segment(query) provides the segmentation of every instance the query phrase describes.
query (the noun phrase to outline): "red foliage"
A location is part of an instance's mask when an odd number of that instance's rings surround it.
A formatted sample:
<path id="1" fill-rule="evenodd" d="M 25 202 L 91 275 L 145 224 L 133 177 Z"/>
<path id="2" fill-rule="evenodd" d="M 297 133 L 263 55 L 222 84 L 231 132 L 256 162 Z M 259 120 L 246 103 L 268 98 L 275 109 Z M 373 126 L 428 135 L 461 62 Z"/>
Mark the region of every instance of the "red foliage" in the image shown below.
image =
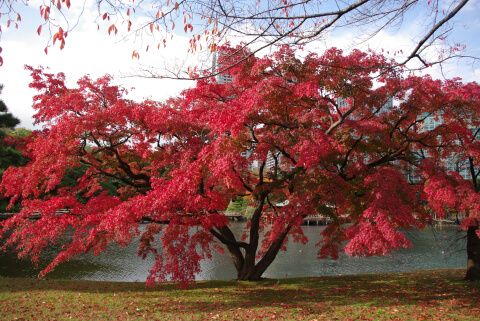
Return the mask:
<path id="1" fill-rule="evenodd" d="M 156 261 L 148 281 L 190 281 L 200 269 L 199 261 L 210 257 L 216 240 L 224 244 L 234 259 L 239 279 L 259 279 L 279 251 L 286 248 L 289 237 L 298 242 L 308 242 L 300 227 L 306 214 L 322 214 L 334 222 L 320 234 L 319 256 L 336 258 L 341 250 L 353 255 L 384 255 L 401 247 L 411 246 L 399 229 L 422 228 L 430 218 L 429 212 L 419 203 L 421 195 L 438 212 L 446 208 L 467 211 L 477 217 L 478 197 L 471 184 L 426 162 L 419 164 L 415 151 L 428 150 L 430 159 L 439 160 L 458 150 L 458 145 L 446 143 L 456 139 L 471 139 L 462 147 L 467 155 L 478 155 L 478 145 L 460 114 L 469 112 L 478 103 L 478 84 L 462 85 L 458 80 L 443 82 L 424 77 L 406 77 L 381 55 L 356 51 L 345 56 L 339 49 L 330 49 L 321 56 L 312 53 L 299 60 L 292 49 L 283 46 L 279 51 L 265 58 L 251 57 L 229 70 L 233 83 L 219 84 L 213 78 L 198 80 L 196 87 L 185 91 L 180 98 L 161 103 L 149 101 L 138 103 L 121 98 L 126 90 L 113 85 L 110 75 L 94 81 L 86 77 L 79 80 L 77 88 L 66 88 L 64 74 L 54 75 L 29 67 L 33 77 L 31 86 L 41 92 L 35 98 L 36 120 L 48 128 L 26 144 L 31 162 L 23 168 L 11 168 L 5 172 L 1 187 L 2 195 L 22 200 L 23 211 L 3 224 L 3 231 L 15 229 L 5 245 L 15 245 L 22 255 L 33 255 L 34 260 L 49 242 L 54 242 L 70 228 L 75 231 L 72 240 L 44 272 L 75 255 L 91 251 L 98 254 L 111 242 L 127 244 L 140 235 L 139 224 L 143 219 L 152 223 L 140 237 L 139 255 L 156 255 Z M 243 238 L 233 235 L 222 212 L 231 200 L 240 195 L 248 196 L 255 211 Z M 88 169 L 75 187 L 57 189 L 66 170 L 86 164 Z M 442 114 L 445 124 L 429 131 L 422 129 L 421 118 L 428 113 Z M 121 183 L 117 196 L 107 196 L 100 182 L 109 178 Z M 419 184 L 409 185 L 404 174 L 412 166 L 418 167 Z M 235 48 L 223 47 L 224 65 L 237 61 Z M 34 210 L 42 213 L 41 219 L 34 221 L 28 219 Z M 381 108 L 391 96 L 395 102 L 394 108 Z M 272 166 L 266 166 L 272 155 L 281 155 Z M 71 209 L 70 213 L 62 215 L 54 213 L 61 208 Z M 77 198 L 81 194 L 88 200 L 84 203 Z M 345 98 L 346 104 L 339 104 L 339 98 Z M 264 224 L 266 215 L 272 223 Z"/>

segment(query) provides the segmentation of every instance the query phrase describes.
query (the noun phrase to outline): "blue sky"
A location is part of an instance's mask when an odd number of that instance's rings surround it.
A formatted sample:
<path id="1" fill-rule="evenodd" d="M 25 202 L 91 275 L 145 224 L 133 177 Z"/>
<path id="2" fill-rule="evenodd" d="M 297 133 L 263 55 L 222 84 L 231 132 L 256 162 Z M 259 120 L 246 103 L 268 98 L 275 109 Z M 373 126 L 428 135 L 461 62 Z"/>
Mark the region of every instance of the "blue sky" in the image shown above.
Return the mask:
<path id="1" fill-rule="evenodd" d="M 99 32 L 95 20 L 97 12 L 92 0 L 87 0 L 85 9 L 75 29 L 67 36 L 65 49 L 61 52 L 57 46 L 49 48 L 47 56 L 43 51 L 48 42 L 49 33 L 43 30 L 40 37 L 35 32 L 42 21 L 39 12 L 40 0 L 31 0 L 29 7 L 21 7 L 22 20 L 18 29 L 6 28 L 4 15 L 0 20 L 3 33 L 0 45 L 3 49 L 2 56 L 5 64 L 0 68 L 0 83 L 5 85 L 2 97 L 12 113 L 22 120 L 21 127 L 34 128 L 32 118 L 34 111 L 31 107 L 34 90 L 27 87 L 31 77 L 23 68 L 24 64 L 49 67 L 51 72 L 65 72 L 69 85 L 74 86 L 76 80 L 86 74 L 90 74 L 93 79 L 108 73 L 117 77 L 117 82 L 127 88 L 136 87 L 128 98 L 140 100 L 146 97 L 158 100 L 162 100 L 179 93 L 183 89 L 193 85 L 191 81 L 160 79 L 128 78 L 118 77 L 123 74 L 133 73 L 144 65 L 161 67 L 165 64 L 171 68 L 184 63 L 189 39 L 181 28 L 165 49 L 151 49 L 146 54 L 144 46 L 153 40 L 123 42 L 121 35 L 109 36 L 106 25 L 101 25 Z M 392 52 L 400 50 L 407 52 L 414 45 L 413 41 L 422 27 L 421 15 L 423 8 L 429 9 L 426 1 L 420 5 L 418 10 L 406 17 L 402 27 L 398 30 L 389 30 L 383 31 L 371 41 L 357 45 L 361 49 L 370 48 L 377 51 Z M 466 44 L 469 55 L 480 56 L 480 0 L 471 0 L 458 16 L 454 25 L 454 33 L 444 41 Z M 353 41 L 359 39 L 355 29 L 337 31 L 328 35 L 321 41 L 310 44 L 305 49 L 320 52 L 332 46 L 351 50 Z M 465 82 L 480 81 L 480 64 L 472 65 L 470 60 L 448 62 L 442 66 L 445 77 L 461 77 Z M 72 6 L 68 12 L 71 17 L 77 16 L 82 9 L 80 1 L 72 0 Z M 437 67 L 427 69 L 422 73 L 429 73 L 435 78 L 442 78 L 440 71 Z M 132 51 L 140 48 L 140 60 L 132 59 Z M 187 63 L 194 64 L 193 58 L 188 58 Z"/>

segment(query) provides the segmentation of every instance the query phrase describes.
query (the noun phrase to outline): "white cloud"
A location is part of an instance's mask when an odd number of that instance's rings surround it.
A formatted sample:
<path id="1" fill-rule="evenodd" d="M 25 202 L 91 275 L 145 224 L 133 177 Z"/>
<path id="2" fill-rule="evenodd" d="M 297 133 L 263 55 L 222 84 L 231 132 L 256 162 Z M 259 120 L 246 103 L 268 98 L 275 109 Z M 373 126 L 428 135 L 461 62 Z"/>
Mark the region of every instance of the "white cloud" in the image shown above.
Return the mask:
<path id="1" fill-rule="evenodd" d="M 119 35 L 115 37 L 107 35 L 108 22 L 100 21 L 100 28 L 98 32 L 95 20 L 98 15 L 96 6 L 92 5 L 96 0 L 88 0 L 78 26 L 67 36 L 65 50 L 59 51 L 58 45 L 50 48 L 47 56 L 42 52 L 48 41 L 48 30 L 44 30 L 39 38 L 34 31 L 41 22 L 38 9 L 40 0 L 32 0 L 29 9 L 22 13 L 22 21 L 18 30 L 8 30 L 3 26 L 2 42 L 4 65 L 0 69 L 0 83 L 5 85 L 2 97 L 11 111 L 22 120 L 21 126 L 32 128 L 32 116 L 34 112 L 31 107 L 34 90 L 27 88 L 31 77 L 23 68 L 24 64 L 35 66 L 42 65 L 50 68 L 51 72 L 65 72 L 69 86 L 74 86 L 77 79 L 89 73 L 93 79 L 108 73 L 117 77 L 121 74 L 134 73 L 140 67 L 139 63 L 147 66 L 162 67 L 165 62 L 170 69 L 175 69 L 174 64 L 185 64 L 192 65 L 196 58 L 191 56 L 185 61 L 189 37 L 177 34 L 172 40 L 167 40 L 167 48 L 156 49 L 156 45 L 152 45 L 148 53 L 144 52 L 146 43 L 153 39 L 145 39 L 143 44 L 140 38 L 136 41 L 123 42 L 120 34 L 126 30 L 125 25 L 119 26 Z M 137 88 L 128 97 L 137 100 L 147 97 L 158 100 L 162 100 L 177 94 L 183 89 L 192 85 L 191 81 L 183 81 L 163 79 L 117 78 L 117 82 L 128 88 L 133 87 Z M 393 59 L 393 53 L 402 50 L 405 54 L 414 47 L 413 37 L 422 26 L 411 20 L 399 31 L 393 34 L 382 30 L 374 39 L 361 43 L 357 43 L 355 47 L 365 50 L 369 48 L 376 51 L 389 52 Z M 321 53 L 326 49 L 333 46 L 347 50 L 352 49 L 352 40 L 356 39 L 355 30 L 330 34 L 322 41 L 309 44 L 305 49 Z M 453 62 L 444 65 L 443 72 L 448 77 L 462 76 L 465 81 L 475 81 L 479 75 L 479 70 L 463 63 Z M 78 15 L 83 5 L 83 1 L 72 1 L 72 6 L 67 13 L 72 16 Z M 460 35 L 471 38 L 473 42 L 472 50 L 478 50 L 478 39 L 475 35 L 475 29 L 471 24 L 471 33 L 465 32 Z M 433 68 L 424 71 L 436 78 L 443 77 L 439 69 Z M 140 61 L 131 59 L 132 50 L 142 48 Z M 480 0 L 470 2 L 468 6 L 478 7 Z M 211 62 L 207 56 L 204 61 L 206 67 Z M 131 17 L 138 23 L 142 18 Z M 401 61 L 402 56 L 394 56 Z M 268 54 L 271 50 L 261 51 Z"/>
<path id="2" fill-rule="evenodd" d="M 0 70 L 0 83 L 5 85 L 2 97 L 11 112 L 21 120 L 21 127 L 33 128 L 33 118 L 32 97 L 37 93 L 28 87 L 31 75 L 24 69 L 24 65 L 30 65 L 34 67 L 41 65 L 49 68 L 49 72 L 55 73 L 64 72 L 69 86 L 73 87 L 78 79 L 88 74 L 94 79 L 108 73 L 116 77 L 116 82 L 127 88 L 136 87 L 127 97 L 138 101 L 144 98 L 151 98 L 157 100 L 163 100 L 178 94 L 185 88 L 192 85 L 190 81 L 177 81 L 165 79 L 121 78 L 121 73 L 135 72 L 140 67 L 139 62 L 145 65 L 158 66 L 178 56 L 184 56 L 187 50 L 188 39 L 178 36 L 174 37 L 166 48 L 159 50 L 151 48 L 148 53 L 140 52 L 141 60 L 132 59 L 132 52 L 135 48 L 135 44 L 130 42 L 119 42 L 120 37 L 109 36 L 106 31 L 101 29 L 97 31 L 96 24 L 91 23 L 94 13 L 88 12 L 82 18 L 82 24 L 67 36 L 65 48 L 61 51 L 57 44 L 53 47 L 48 48 L 48 56 L 43 51 L 48 41 L 47 31 L 38 37 L 33 29 L 25 31 L 36 34 L 24 36 L 23 30 L 10 30 L 3 34 L 1 45 L 3 49 L 2 55 L 4 63 Z"/>

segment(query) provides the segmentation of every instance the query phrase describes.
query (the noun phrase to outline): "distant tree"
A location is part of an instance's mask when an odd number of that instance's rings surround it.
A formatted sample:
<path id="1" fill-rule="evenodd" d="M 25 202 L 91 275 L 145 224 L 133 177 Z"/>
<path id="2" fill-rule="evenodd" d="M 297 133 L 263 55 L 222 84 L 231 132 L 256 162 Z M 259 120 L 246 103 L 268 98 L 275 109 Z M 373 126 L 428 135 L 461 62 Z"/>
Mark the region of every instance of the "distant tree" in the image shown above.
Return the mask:
<path id="1" fill-rule="evenodd" d="M 248 201 L 248 199 L 240 196 L 239 195 L 236 199 L 231 201 L 227 210 L 231 210 L 229 211 L 244 213 L 246 209 Z"/>
<path id="2" fill-rule="evenodd" d="M 5 143 L 4 140 L 8 135 L 8 131 L 12 131 L 21 121 L 9 112 L 7 106 L 1 98 L 0 101 L 0 175 L 3 174 L 4 170 L 10 166 L 16 165 L 20 165 L 22 161 L 22 157 L 20 152 L 16 148 Z M 0 96 L 3 90 L 3 85 L 0 85 Z"/>
<path id="3" fill-rule="evenodd" d="M 31 86 L 41 92 L 35 97 L 36 121 L 45 123 L 49 127 L 26 146 L 31 161 L 24 167 L 7 169 L 0 188 L 4 196 L 22 200 L 22 212 L 3 223 L 3 232 L 14 229 L 5 246 L 16 246 L 21 256 L 31 255 L 35 261 L 44 247 L 70 229 L 75 231 L 72 240 L 42 273 L 48 273 L 58 264 L 76 255 L 88 252 L 99 253 L 112 241 L 124 246 L 140 236 L 139 256 L 154 255 L 156 260 L 147 281 L 192 280 L 200 268 L 200 260 L 211 257 L 211 251 L 223 243 L 232 258 L 239 280 L 259 280 L 280 250 L 286 250 L 288 241 L 307 242 L 300 226 L 305 216 L 316 213 L 327 216 L 333 221 L 319 236 L 319 258 L 337 258 L 340 250 L 352 255 L 385 255 L 396 249 L 412 246 L 401 231 L 411 228 L 423 228 L 431 219 L 430 212 L 418 202 L 428 198 L 432 181 L 428 175 L 435 167 L 418 164 L 414 151 L 421 146 L 429 147 L 434 158 L 457 134 L 442 127 L 429 131 L 421 129 L 423 114 L 442 112 L 448 116 L 467 101 L 472 108 L 480 101 L 475 92 L 466 90 L 479 85 L 436 81 L 429 77 L 403 76 L 402 70 L 381 55 L 355 51 L 346 55 L 334 47 L 321 56 L 312 53 L 299 60 L 294 50 L 286 47 L 263 59 L 251 56 L 238 64 L 234 54 L 241 48 L 222 47 L 221 51 L 227 53 L 222 64 L 230 67 L 233 83 L 219 84 L 212 78 L 198 79 L 196 87 L 183 92 L 181 97 L 162 103 L 147 101 L 137 103 L 123 99 L 124 90 L 112 84 L 109 75 L 94 81 L 86 77 L 78 81 L 78 88 L 67 88 L 63 74 L 49 74 L 40 69 L 29 68 L 33 78 Z M 223 212 L 230 200 L 240 196 L 249 198 L 254 210 L 243 236 L 234 235 Z M 89 167 L 74 187 L 57 188 L 68 171 L 84 164 Z M 426 179 L 415 185 L 409 185 L 404 173 L 412 166 L 420 166 Z M 117 196 L 108 195 L 101 183 L 110 177 L 122 183 Z M 43 217 L 35 222 L 29 219 L 31 212 L 39 210 Z M 54 212 L 62 208 L 71 208 L 71 213 L 59 216 Z M 141 221 L 150 223 L 144 232 L 140 232 L 139 225 Z M 384 107 L 392 97 L 396 103 L 393 108 Z M 255 172 L 249 169 L 250 162 L 258 162 Z M 87 202 L 78 201 L 78 193 L 82 193 Z M 251 151 L 249 159 L 241 155 L 247 150 Z M 469 217 L 475 220 L 478 212 L 470 212 Z M 429 205 L 434 208 L 440 203 L 432 200 Z M 271 154 L 282 156 L 272 161 Z"/>
<path id="4" fill-rule="evenodd" d="M 8 167 L 13 166 L 20 166 L 26 164 L 26 159 L 23 157 L 21 152 L 16 148 L 15 143 L 11 141 L 7 141 L 7 139 L 11 134 L 15 132 L 15 128 L 21 121 L 9 112 L 7 107 L 4 101 L 0 97 L 0 177 Z M 0 211 L 5 211 L 6 207 L 9 203 L 4 200 L 0 200 Z M 3 89 L 3 85 L 0 85 L 0 96 Z"/>
<path id="5" fill-rule="evenodd" d="M 10 136 L 14 138 L 19 139 L 25 138 L 31 135 L 33 131 L 26 128 L 19 127 L 17 128 L 4 128 L 4 133 L 8 136 Z"/>
<path id="6" fill-rule="evenodd" d="M 12 114 L 8 112 L 8 109 L 6 105 L 2 99 L 0 99 L 0 124 L 2 128 L 13 128 L 17 126 L 20 122 L 20 120 L 12 115 Z M 0 96 L 2 92 L 4 87 L 4 86 L 0 84 Z"/>

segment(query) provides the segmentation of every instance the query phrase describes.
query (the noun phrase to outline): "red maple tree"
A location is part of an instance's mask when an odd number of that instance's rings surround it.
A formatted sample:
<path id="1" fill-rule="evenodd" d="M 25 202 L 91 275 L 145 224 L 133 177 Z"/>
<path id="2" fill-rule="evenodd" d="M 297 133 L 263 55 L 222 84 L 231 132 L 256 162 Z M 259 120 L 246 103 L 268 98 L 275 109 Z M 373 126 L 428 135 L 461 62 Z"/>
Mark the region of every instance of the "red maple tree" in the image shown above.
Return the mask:
<path id="1" fill-rule="evenodd" d="M 4 246 L 15 246 L 21 255 L 37 258 L 47 243 L 56 242 L 69 228 L 74 230 L 72 240 L 42 273 L 48 273 L 58 264 L 76 255 L 88 252 L 100 253 L 111 241 L 123 245 L 139 239 L 139 256 L 154 255 L 156 260 L 147 281 L 190 281 L 199 272 L 201 260 L 211 258 L 211 251 L 225 246 L 232 258 L 239 280 L 259 280 L 280 250 L 286 250 L 288 241 L 307 242 L 300 225 L 306 215 L 319 214 L 329 217 L 332 222 L 319 236 L 319 257 L 337 257 L 340 250 L 352 255 L 383 255 L 411 244 L 400 230 L 423 227 L 432 217 L 419 201 L 432 180 L 422 180 L 420 184 L 409 184 L 404 173 L 413 166 L 421 167 L 415 152 L 421 146 L 432 149 L 431 156 L 442 156 L 443 150 L 434 144 L 440 128 L 430 134 L 421 128 L 422 115 L 450 107 L 442 97 L 446 84 L 424 77 L 404 77 L 401 69 L 391 67 L 394 63 L 375 53 L 356 51 L 346 54 L 334 48 L 320 56 L 312 53 L 299 60 L 295 51 L 284 47 L 270 56 L 259 58 L 226 46 L 222 50 L 227 58 L 221 65 L 234 64 L 236 54 L 248 58 L 228 70 L 234 82 L 219 85 L 214 78 L 198 79 L 196 87 L 183 92 L 181 97 L 163 103 L 148 101 L 137 103 L 122 98 L 125 90 L 113 85 L 109 75 L 94 81 L 86 77 L 79 80 L 77 88 L 67 88 L 63 74 L 54 75 L 29 67 L 33 77 L 32 87 L 41 93 L 35 97 L 36 121 L 47 125 L 27 147 L 31 162 L 23 167 L 7 169 L 2 180 L 1 192 L 15 201 L 21 199 L 23 208 L 21 212 L 3 223 L 3 232 L 12 231 Z M 234 235 L 223 212 L 229 201 L 239 196 L 248 196 L 254 212 L 242 235 Z M 75 187 L 58 188 L 67 170 L 83 165 L 89 167 Z M 101 183 L 108 178 L 119 182 L 118 196 L 108 196 Z M 459 90 L 450 93 L 459 101 L 472 98 Z M 29 219 L 35 210 L 41 213 L 40 220 Z M 149 222 L 145 232 L 140 232 L 139 223 Z M 70 212 L 59 216 L 55 211 L 67 208 Z M 384 107 L 390 99 L 396 100 L 395 106 Z"/>

